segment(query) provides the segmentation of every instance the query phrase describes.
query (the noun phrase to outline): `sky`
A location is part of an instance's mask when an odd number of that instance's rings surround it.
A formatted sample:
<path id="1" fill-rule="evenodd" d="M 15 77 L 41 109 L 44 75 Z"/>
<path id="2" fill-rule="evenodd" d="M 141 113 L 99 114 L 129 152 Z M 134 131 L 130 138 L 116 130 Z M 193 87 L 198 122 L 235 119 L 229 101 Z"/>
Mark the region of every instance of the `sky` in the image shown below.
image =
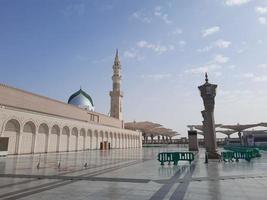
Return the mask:
<path id="1" fill-rule="evenodd" d="M 112 87 L 112 69 L 116 48 L 118 48 L 122 67 L 122 89 L 124 93 L 123 106 L 124 121 L 154 121 L 177 131 L 183 136 L 187 135 L 187 124 L 202 124 L 201 110 L 203 110 L 203 103 L 197 87 L 204 83 L 204 73 L 208 72 L 210 82 L 218 85 L 215 109 L 215 122 L 223 124 L 250 123 L 267 122 L 267 59 L 266 55 L 267 43 L 267 0 L 122 0 L 0 0 L 0 82 L 18 88 L 29 91 L 62 101 L 67 102 L 69 96 L 81 87 L 92 97 L 95 105 L 95 110 L 105 114 L 109 114 L 110 104 L 109 92 Z"/>

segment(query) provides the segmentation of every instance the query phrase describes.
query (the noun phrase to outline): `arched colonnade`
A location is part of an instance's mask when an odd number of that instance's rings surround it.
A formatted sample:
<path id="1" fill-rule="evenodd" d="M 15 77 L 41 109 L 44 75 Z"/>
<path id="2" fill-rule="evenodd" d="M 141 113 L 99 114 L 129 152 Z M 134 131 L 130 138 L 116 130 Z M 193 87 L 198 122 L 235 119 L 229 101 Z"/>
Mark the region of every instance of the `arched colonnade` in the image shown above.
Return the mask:
<path id="1" fill-rule="evenodd" d="M 93 149 L 100 149 L 100 143 L 105 141 L 110 143 L 110 148 L 140 148 L 140 136 L 134 133 L 124 129 L 112 128 L 115 130 L 106 130 L 110 128 L 104 126 L 90 127 L 90 125 L 84 126 L 78 126 L 54 122 L 36 121 L 32 119 L 21 120 L 14 117 L 5 120 L 2 125 L 2 130 L 0 137 L 9 137 L 8 148 L 8 154 L 19 154 L 42 153 L 54 152 L 75 151 L 79 151 Z"/>

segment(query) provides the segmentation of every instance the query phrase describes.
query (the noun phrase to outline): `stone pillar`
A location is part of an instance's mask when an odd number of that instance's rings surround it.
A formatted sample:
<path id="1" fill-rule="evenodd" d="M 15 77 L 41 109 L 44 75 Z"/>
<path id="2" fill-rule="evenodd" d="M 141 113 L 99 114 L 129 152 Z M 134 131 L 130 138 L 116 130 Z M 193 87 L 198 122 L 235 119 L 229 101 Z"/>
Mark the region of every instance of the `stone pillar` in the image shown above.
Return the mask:
<path id="1" fill-rule="evenodd" d="M 50 133 L 50 129 L 49 127 L 49 132 L 47 134 L 45 144 L 45 153 L 47 153 L 49 149 L 49 142 L 51 131 Z"/>
<path id="2" fill-rule="evenodd" d="M 15 154 L 20 154 L 21 139 L 22 136 L 21 136 L 23 133 L 23 131 L 21 131 L 17 133 L 16 136 L 16 142 L 15 146 L 16 144 L 15 149 Z"/>
<path id="3" fill-rule="evenodd" d="M 143 133 L 139 132 L 139 136 L 138 139 L 139 137 L 139 142 L 138 147 L 141 148 L 142 148 L 142 134 Z"/>
<path id="4" fill-rule="evenodd" d="M 35 150 L 37 138 L 37 135 L 38 133 L 36 129 L 34 135 L 33 133 L 33 138 L 31 152 L 33 155 L 35 152 Z"/>
<path id="5" fill-rule="evenodd" d="M 203 129 L 206 152 L 208 153 L 208 158 L 212 159 L 216 159 L 219 158 L 219 154 L 217 152 L 216 134 L 215 129 L 214 114 L 214 110 L 216 91 L 217 85 L 209 83 L 207 73 L 206 74 L 206 80 L 205 78 L 206 83 L 198 87 L 200 91 L 203 101 L 205 109 L 201 112 L 204 120 L 203 121 Z"/>
<path id="6" fill-rule="evenodd" d="M 238 135 L 240 142 L 241 147 L 243 145 L 242 134 L 241 132 L 238 132 Z"/>
<path id="7" fill-rule="evenodd" d="M 62 134 L 62 130 L 61 128 L 60 133 L 59 132 L 57 137 L 58 137 L 57 143 L 57 147 L 56 152 L 60 152 L 61 140 Z"/>
<path id="8" fill-rule="evenodd" d="M 188 144 L 189 148 L 189 151 L 199 151 L 198 142 L 197 135 L 197 131 L 188 131 L 189 146 Z"/>
<path id="9" fill-rule="evenodd" d="M 151 143 L 152 145 L 154 141 L 154 137 L 153 134 L 150 135 L 151 139 Z"/>

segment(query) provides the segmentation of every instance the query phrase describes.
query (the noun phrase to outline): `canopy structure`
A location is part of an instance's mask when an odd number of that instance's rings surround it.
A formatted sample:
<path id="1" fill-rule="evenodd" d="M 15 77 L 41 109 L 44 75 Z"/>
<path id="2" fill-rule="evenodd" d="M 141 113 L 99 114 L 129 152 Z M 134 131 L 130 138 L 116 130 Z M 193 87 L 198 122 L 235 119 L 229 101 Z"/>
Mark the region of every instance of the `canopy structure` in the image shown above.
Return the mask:
<path id="1" fill-rule="evenodd" d="M 159 144 L 161 139 L 161 143 L 164 139 L 165 140 L 168 142 L 174 136 L 179 135 L 177 132 L 171 129 L 163 127 L 161 124 L 156 123 L 147 121 L 141 122 L 137 122 L 133 121 L 135 122 L 128 122 L 124 124 L 126 129 L 136 130 L 140 130 L 142 132 L 144 139 L 145 143 L 149 143 L 148 141 L 148 137 L 152 138 L 151 139 L 151 143 L 155 143 L 154 141 L 154 137 L 158 135 L 158 139 L 157 141 Z"/>
<path id="2" fill-rule="evenodd" d="M 233 125 L 223 125 L 219 128 L 224 128 L 234 130 L 236 132 L 241 132 L 245 130 L 246 129 L 255 127 L 260 126 L 265 123 L 254 124 L 250 124 L 242 125 L 238 123 L 239 124 Z"/>
<path id="3" fill-rule="evenodd" d="M 191 129 L 189 130 L 191 130 L 195 129 L 200 131 L 203 133 L 200 135 L 204 135 L 203 132 L 203 125 L 189 125 L 187 127 Z M 215 124 L 215 128 L 220 127 L 223 125 L 221 124 Z"/>
<path id="4" fill-rule="evenodd" d="M 162 125 L 160 125 L 160 124 L 147 121 L 141 122 L 137 122 L 133 121 L 135 122 L 128 122 L 124 124 L 125 128 L 127 129 L 136 130 L 140 130 L 142 132 L 146 132 L 148 130 L 158 127 L 162 127 Z"/>
<path id="5" fill-rule="evenodd" d="M 267 127 L 267 122 L 262 122 L 258 124 L 260 126 Z"/>
<path id="6" fill-rule="evenodd" d="M 237 132 L 238 131 L 230 130 L 216 130 L 216 134 L 218 131 L 218 133 L 222 133 L 226 135 L 227 135 L 228 138 L 230 138 L 230 134 L 231 135 Z"/>

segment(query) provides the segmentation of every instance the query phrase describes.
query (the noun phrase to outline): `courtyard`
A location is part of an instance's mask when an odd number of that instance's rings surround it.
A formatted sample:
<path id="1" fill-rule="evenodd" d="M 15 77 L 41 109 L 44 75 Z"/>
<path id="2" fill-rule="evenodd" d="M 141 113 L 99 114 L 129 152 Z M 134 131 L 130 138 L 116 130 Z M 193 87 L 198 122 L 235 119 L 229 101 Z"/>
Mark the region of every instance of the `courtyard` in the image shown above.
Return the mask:
<path id="1" fill-rule="evenodd" d="M 161 166 L 157 159 L 157 153 L 167 151 L 186 151 L 187 149 L 169 145 L 165 148 L 153 147 L 155 148 L 131 149 L 114 149 L 101 151 L 97 150 L 63 153 L 53 153 L 37 155 L 31 155 L 9 156 L 6 158 L 0 158 L 0 199 L 45 200 L 57 199 L 72 200 L 82 200 L 89 199 L 96 200 L 121 199 L 130 200 L 143 199 L 152 200 L 173 199 L 204 200 L 225 199 L 229 200 L 234 199 L 266 199 L 267 173 L 267 153 L 263 152 L 261 158 L 254 159 L 250 162 L 243 161 L 227 163 L 214 161 L 209 160 L 208 164 L 204 164 L 204 151 L 202 148 L 191 165 L 187 162 L 180 161 L 178 166 L 169 165 Z"/>

